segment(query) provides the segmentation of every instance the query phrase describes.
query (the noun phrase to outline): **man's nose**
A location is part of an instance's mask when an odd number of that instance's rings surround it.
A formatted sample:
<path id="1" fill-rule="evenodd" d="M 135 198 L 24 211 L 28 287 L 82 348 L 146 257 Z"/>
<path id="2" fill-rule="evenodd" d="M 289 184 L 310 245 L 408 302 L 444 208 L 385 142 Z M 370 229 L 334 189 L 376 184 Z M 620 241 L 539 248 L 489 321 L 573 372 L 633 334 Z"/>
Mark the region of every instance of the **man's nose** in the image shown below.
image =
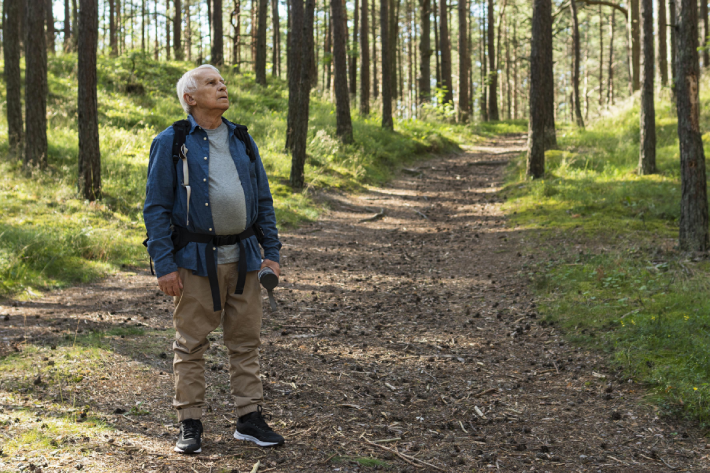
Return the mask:
<path id="1" fill-rule="evenodd" d="M 227 87 L 226 88 L 226 84 L 222 83 L 220 83 L 218 90 L 223 91 L 223 90 L 226 91 Z"/>

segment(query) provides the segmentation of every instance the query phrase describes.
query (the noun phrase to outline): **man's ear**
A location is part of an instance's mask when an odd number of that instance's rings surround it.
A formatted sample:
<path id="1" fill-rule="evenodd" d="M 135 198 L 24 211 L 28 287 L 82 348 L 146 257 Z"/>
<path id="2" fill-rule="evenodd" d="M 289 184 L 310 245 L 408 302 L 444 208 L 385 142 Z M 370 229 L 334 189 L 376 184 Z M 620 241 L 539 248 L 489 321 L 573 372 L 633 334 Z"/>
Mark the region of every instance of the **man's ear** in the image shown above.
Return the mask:
<path id="1" fill-rule="evenodd" d="M 190 95 L 186 93 L 183 96 L 185 100 L 185 101 L 188 105 L 192 106 L 196 105 L 196 100 Z"/>

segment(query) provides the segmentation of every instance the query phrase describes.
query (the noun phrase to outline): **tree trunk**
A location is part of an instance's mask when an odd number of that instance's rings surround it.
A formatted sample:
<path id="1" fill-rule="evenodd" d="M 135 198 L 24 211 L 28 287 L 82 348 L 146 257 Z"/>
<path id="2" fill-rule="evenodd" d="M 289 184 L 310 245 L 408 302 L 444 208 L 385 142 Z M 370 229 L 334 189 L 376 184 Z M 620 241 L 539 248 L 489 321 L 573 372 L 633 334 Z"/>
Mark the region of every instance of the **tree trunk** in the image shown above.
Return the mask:
<path id="1" fill-rule="evenodd" d="M 443 96 L 443 104 L 448 104 L 453 105 L 453 94 L 452 73 L 451 52 L 447 8 L 447 0 L 440 0 L 439 7 L 440 36 L 439 40 L 441 51 L 441 66 L 442 82 L 441 87 L 445 90 Z"/>
<path id="2" fill-rule="evenodd" d="M 165 19 L 165 29 L 166 27 L 165 36 L 165 40 L 166 58 L 169 62 L 171 55 L 171 26 L 169 10 L 170 10 L 170 0 L 166 0 Z M 119 23 L 120 26 L 120 20 Z"/>
<path id="3" fill-rule="evenodd" d="M 489 120 L 498 121 L 499 117 L 497 90 L 498 77 L 495 50 L 494 0 L 488 0 L 488 39 L 487 37 L 488 45 L 489 73 L 488 116 Z"/>
<path id="4" fill-rule="evenodd" d="M 174 0 L 173 34 L 173 44 L 174 56 L 176 60 L 184 60 L 184 51 L 182 45 L 181 35 L 182 27 L 182 7 L 181 0 Z"/>
<path id="5" fill-rule="evenodd" d="M 435 61 L 436 87 L 438 89 L 442 87 L 441 75 L 440 56 L 441 51 L 439 37 L 439 27 L 437 23 L 437 14 L 438 8 L 436 0 L 432 0 L 432 11 L 434 19 L 434 27 L 435 45 L 434 49 Z"/>
<path id="6" fill-rule="evenodd" d="M 459 68 L 458 121 L 461 123 L 466 123 L 470 120 L 468 77 L 468 53 L 469 55 L 466 33 L 468 29 L 467 21 L 468 17 L 468 0 L 458 0 L 458 9 L 459 31 L 458 38 L 459 60 Z"/>
<path id="7" fill-rule="evenodd" d="M 658 22 L 657 20 L 658 28 L 658 61 L 661 83 L 663 87 L 668 86 L 668 70 L 667 47 L 667 31 L 666 0 L 658 0 Z"/>
<path id="8" fill-rule="evenodd" d="M 708 0 L 700 0 L 700 14 L 702 21 L 703 26 L 702 35 L 700 41 L 700 47 L 702 48 L 703 60 L 703 68 L 707 68 L 710 67 L 710 51 L 706 48 L 707 44 L 709 32 L 708 3 Z"/>
<path id="9" fill-rule="evenodd" d="M 257 45 L 255 70 L 256 80 L 257 84 L 266 85 L 266 63 L 267 53 L 266 49 L 267 35 L 266 33 L 267 25 L 268 0 L 259 0 L 258 14 L 257 19 L 258 23 L 257 32 Z"/>
<path id="10" fill-rule="evenodd" d="M 377 26 L 377 0 L 372 0 L 372 17 L 371 15 L 372 22 L 371 26 L 372 32 L 372 63 L 373 67 L 372 84 L 372 89 L 373 97 L 376 101 L 379 96 L 379 88 L 378 86 L 379 82 L 378 78 L 377 57 L 377 32 L 376 34 Z"/>
<path id="11" fill-rule="evenodd" d="M 3 34 L 4 78 L 6 87 L 6 112 L 8 127 L 8 142 L 11 154 L 20 156 L 23 137 L 23 127 L 20 60 L 21 56 L 20 41 L 20 26 L 22 22 L 24 0 L 4 0 L 3 6 L 5 11 Z"/>
<path id="12" fill-rule="evenodd" d="M 241 0 L 233 0 L 233 9 L 230 21 L 233 28 L 232 49 L 232 62 L 235 73 L 240 73 L 240 65 L 241 61 L 240 56 L 241 34 Z"/>
<path id="13" fill-rule="evenodd" d="M 639 12 L 639 0 L 629 0 L 629 7 L 628 12 L 629 16 L 628 21 L 629 35 L 629 41 L 631 48 L 630 54 L 631 64 L 631 85 L 632 93 L 640 89 L 640 35 Z"/>
<path id="14" fill-rule="evenodd" d="M 533 7 L 531 42 L 530 67 L 529 108 L 529 123 L 527 161 L 526 173 L 528 177 L 535 179 L 544 177 L 546 143 L 545 136 L 549 123 L 546 115 L 549 109 L 545 106 L 545 102 L 548 98 L 545 83 L 553 80 L 551 68 L 552 64 L 547 62 L 552 58 L 546 53 L 552 50 L 552 9 L 551 0 L 534 0 Z"/>
<path id="15" fill-rule="evenodd" d="M 46 0 L 46 31 L 47 49 L 49 54 L 55 54 L 55 30 L 53 10 L 53 0 Z"/>
<path id="16" fill-rule="evenodd" d="M 190 0 L 185 0 L 185 17 L 186 21 L 185 42 L 185 47 L 186 57 L 189 62 L 192 62 L 192 30 L 191 17 Z"/>
<path id="17" fill-rule="evenodd" d="M 211 56 L 211 63 L 218 67 L 224 64 L 223 43 L 222 4 L 222 0 L 212 0 L 212 14 L 213 32 Z"/>
<path id="18" fill-rule="evenodd" d="M 389 28 L 389 37 L 390 59 L 391 63 L 390 67 L 391 89 L 391 95 L 393 100 L 395 100 L 398 94 L 398 64 L 399 48 L 397 47 L 399 36 L 399 7 L 402 0 L 391 0 L 388 13 L 390 21 Z"/>
<path id="19" fill-rule="evenodd" d="M 315 14 L 315 0 L 312 2 L 307 2 L 306 5 L 305 15 L 306 21 L 306 45 L 308 53 L 308 62 L 309 72 L 308 76 L 309 92 L 317 83 L 317 65 L 315 55 L 314 20 Z"/>
<path id="20" fill-rule="evenodd" d="M 676 0 L 669 0 L 670 25 L 674 25 L 670 29 L 671 57 L 671 64 L 670 71 L 672 87 L 671 86 L 672 96 L 672 101 L 676 103 L 676 83 L 677 79 L 676 66 L 677 46 L 676 42 L 677 30 L 677 20 L 676 16 L 677 12 L 676 4 Z"/>
<path id="21" fill-rule="evenodd" d="M 273 45 L 272 52 L 272 77 L 279 77 L 281 70 L 281 61 L 280 57 L 281 53 L 280 45 L 280 23 L 278 7 L 278 0 L 271 0 L 272 14 Z"/>
<path id="22" fill-rule="evenodd" d="M 543 67 L 545 79 L 542 84 L 545 93 L 544 108 L 546 108 L 544 116 L 545 120 L 544 145 L 545 150 L 555 149 L 557 145 L 555 125 L 555 91 L 553 53 L 552 24 L 552 17 L 546 14 L 543 19 L 544 22 L 542 34 L 544 35 L 542 50 L 540 54 L 544 55 Z"/>
<path id="23" fill-rule="evenodd" d="M 80 18 L 78 62 L 78 123 L 79 145 L 78 176 L 78 190 L 85 200 L 94 201 L 101 198 L 101 165 L 98 122 L 96 54 L 98 42 L 98 0 L 81 0 L 80 13 Z"/>
<path id="24" fill-rule="evenodd" d="M 141 51 L 144 55 L 146 51 L 146 24 L 147 20 L 146 15 L 146 0 L 141 0 Z M 188 13 L 187 17 L 189 18 L 189 8 L 186 6 Z M 185 0 L 188 2 L 190 0 Z M 188 5 L 188 3 L 185 4 Z"/>
<path id="25" fill-rule="evenodd" d="M 612 14 L 610 18 L 610 22 L 609 26 L 610 32 L 609 55 L 608 72 L 608 76 L 607 83 L 608 81 L 607 92 L 607 106 L 613 105 L 614 101 L 614 86 L 613 82 L 614 72 L 614 52 L 615 10 L 612 10 Z"/>
<path id="26" fill-rule="evenodd" d="M 579 26 L 576 0 L 571 0 L 570 5 L 573 23 L 573 32 L 572 36 L 573 44 L 573 69 L 572 80 L 574 99 L 574 107 L 575 121 L 578 126 L 584 128 L 584 122 L 581 111 L 581 103 L 579 91 L 580 71 L 580 64 L 581 60 L 580 49 L 580 41 Z"/>
<path id="27" fill-rule="evenodd" d="M 370 106 L 369 102 L 370 96 L 370 62 L 369 39 L 369 8 L 368 0 L 362 0 L 361 11 L 360 52 L 361 57 L 360 74 L 360 97 L 359 110 L 361 116 L 367 116 L 370 112 Z"/>
<path id="28" fill-rule="evenodd" d="M 330 93 L 332 81 L 332 18 L 329 13 L 329 7 L 327 13 L 328 19 L 327 17 L 328 22 L 327 27 L 326 39 L 324 47 L 324 56 L 326 71 L 325 91 Z"/>
<path id="29" fill-rule="evenodd" d="M 288 63 L 289 67 L 294 66 L 289 79 L 290 90 L 292 85 L 295 93 L 293 129 L 292 130 L 292 165 L 290 177 L 290 183 L 293 190 L 298 191 L 303 189 L 305 180 L 304 171 L 306 151 L 311 81 L 311 59 L 313 55 L 312 49 L 309 50 L 308 44 L 313 44 L 313 39 L 308 40 L 307 36 L 313 32 L 313 14 L 315 6 L 315 0 L 307 0 L 305 11 L 301 0 L 292 0 L 291 11 L 292 30 L 294 34 L 289 35 L 291 43 L 289 50 L 290 57 Z M 291 113 L 291 97 L 289 97 L 289 116 Z"/>
<path id="30" fill-rule="evenodd" d="M 681 210 L 679 234 L 679 241 L 681 250 L 704 252 L 708 250 L 709 243 L 708 224 L 708 208 L 705 160 L 700 122 L 697 10 L 697 0 L 677 0 L 677 34 L 676 75 L 678 130 L 681 166 Z"/>
<path id="31" fill-rule="evenodd" d="M 656 165 L 656 139 L 654 93 L 654 61 L 653 0 L 641 0 L 640 6 L 641 28 L 641 44 L 642 54 L 641 81 L 642 85 L 641 94 L 640 127 L 640 143 L 639 174 L 652 174 L 657 172 Z"/>
<path id="32" fill-rule="evenodd" d="M 116 7 L 115 0 L 108 0 L 109 4 L 109 44 L 110 56 L 114 57 L 118 56 L 117 26 L 116 21 Z"/>
<path id="33" fill-rule="evenodd" d="M 603 12 L 601 4 L 599 7 L 599 36 L 600 42 L 599 65 L 599 112 L 600 114 L 603 107 L 603 89 L 604 91 L 603 83 L 604 85 L 603 76 L 604 65 L 603 50 L 604 46 L 603 45 Z"/>
<path id="34" fill-rule="evenodd" d="M 154 26 L 155 26 L 154 30 L 155 34 L 154 41 L 154 60 L 157 61 L 159 60 L 159 52 L 158 17 L 158 0 L 154 0 Z"/>
<path id="35" fill-rule="evenodd" d="M 390 55 L 389 38 L 389 23 L 388 4 L 389 0 L 381 0 L 380 3 L 381 52 L 382 60 L 381 64 L 382 76 L 382 127 L 393 131 L 392 107 L 391 81 L 391 71 L 392 67 Z"/>
<path id="36" fill-rule="evenodd" d="M 355 99 L 357 88 L 357 55 L 354 50 L 348 58 L 349 66 L 349 92 L 353 100 Z M 359 18 L 358 0 L 354 0 L 352 44 L 352 48 L 356 48 L 358 44 Z M 344 12 L 346 38 L 347 40 L 347 22 L 346 15 Z M 365 2 L 368 0 L 363 0 L 361 1 Z M 343 10 L 346 9 L 344 5 Z M 347 42 L 346 47 L 347 49 Z"/>
<path id="37" fill-rule="evenodd" d="M 481 121 L 489 121 L 488 108 L 488 75 L 486 55 L 486 23 L 484 13 L 486 11 L 485 7 L 485 3 L 482 3 L 480 10 L 481 14 L 479 21 L 481 37 L 480 40 L 480 55 L 481 85 L 482 83 L 480 100 L 481 114 Z M 488 0 L 482 0 L 482 2 L 486 2 Z"/>
<path id="38" fill-rule="evenodd" d="M 77 35 L 78 27 L 78 15 L 77 0 L 72 0 L 72 24 L 71 47 L 71 51 L 76 51 L 77 49 L 78 33 Z"/>
<path id="39" fill-rule="evenodd" d="M 336 134 L 344 144 L 353 143 L 353 136 L 349 102 L 347 68 L 347 52 L 346 50 L 348 42 L 347 26 L 344 16 L 344 5 L 342 0 L 331 0 L 331 11 L 333 26 L 333 49 L 334 71 L 334 86 L 336 105 Z"/>
<path id="40" fill-rule="evenodd" d="M 32 99 L 25 101 L 26 130 L 25 139 L 25 156 L 24 163 L 26 167 L 36 167 L 45 168 L 47 164 L 47 122 L 46 117 L 48 86 L 47 77 L 47 63 L 46 38 L 44 29 L 46 1 L 39 1 L 31 8 L 26 8 L 26 16 L 27 34 L 25 40 L 25 60 L 26 64 L 25 81 L 25 90 L 30 91 Z"/>
<path id="41" fill-rule="evenodd" d="M 71 51 L 71 43 L 72 31 L 70 17 L 71 19 L 70 8 L 70 0 L 64 0 L 64 22 L 63 26 L 64 34 L 64 43 L 63 47 L 65 52 Z"/>
<path id="42" fill-rule="evenodd" d="M 431 97 L 431 80 L 430 65 L 432 53 L 430 39 L 430 28 L 431 0 L 419 0 L 421 28 L 421 33 L 419 46 L 420 60 L 419 103 L 428 103 Z"/>
<path id="43" fill-rule="evenodd" d="M 299 89 L 301 81 L 301 76 L 300 59 L 302 52 L 302 45 L 303 39 L 302 35 L 297 33 L 304 30 L 305 14 L 302 0 L 291 0 L 290 17 L 290 34 L 288 35 L 289 45 L 287 52 L 288 56 L 287 60 L 289 71 L 288 75 L 289 95 L 287 123 L 287 129 L 285 149 L 293 154 L 294 150 L 293 145 L 293 140 L 295 131 L 294 127 L 297 116 L 297 111 L 299 100 Z M 294 167 L 292 162 L 291 181 L 291 185 L 294 186 Z M 302 179 L 303 169 L 301 165 L 300 172 L 301 180 L 300 186 L 303 187 Z"/>

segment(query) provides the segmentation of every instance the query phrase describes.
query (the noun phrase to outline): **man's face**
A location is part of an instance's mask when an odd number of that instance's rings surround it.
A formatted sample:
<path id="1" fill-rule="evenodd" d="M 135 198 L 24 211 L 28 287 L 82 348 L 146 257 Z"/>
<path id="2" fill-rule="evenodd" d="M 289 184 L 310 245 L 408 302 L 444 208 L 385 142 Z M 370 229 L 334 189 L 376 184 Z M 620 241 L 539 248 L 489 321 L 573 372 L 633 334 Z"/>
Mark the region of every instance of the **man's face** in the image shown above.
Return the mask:
<path id="1" fill-rule="evenodd" d="M 197 89 L 189 94 L 185 94 L 185 98 L 188 104 L 194 109 L 200 109 L 204 111 L 213 111 L 218 110 L 224 112 L 229 108 L 229 102 L 227 90 L 224 80 L 219 73 L 208 68 L 204 68 L 199 70 L 195 76 L 195 80 L 197 84 Z"/>

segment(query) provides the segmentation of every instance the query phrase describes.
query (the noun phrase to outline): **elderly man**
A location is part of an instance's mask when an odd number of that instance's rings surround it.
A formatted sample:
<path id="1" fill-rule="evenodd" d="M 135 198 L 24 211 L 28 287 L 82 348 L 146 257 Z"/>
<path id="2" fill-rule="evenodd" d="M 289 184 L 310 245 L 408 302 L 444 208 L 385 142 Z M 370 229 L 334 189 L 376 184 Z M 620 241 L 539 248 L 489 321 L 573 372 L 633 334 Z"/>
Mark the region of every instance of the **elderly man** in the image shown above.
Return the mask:
<path id="1" fill-rule="evenodd" d="M 254 442 L 261 446 L 280 445 L 285 440 L 268 426 L 262 413 L 263 393 L 259 370 L 259 355 L 262 308 L 258 270 L 268 267 L 278 276 L 280 247 L 272 198 L 267 177 L 256 145 L 243 126 L 233 124 L 221 116 L 230 107 L 226 85 L 217 68 L 203 65 L 184 74 L 177 84 L 177 95 L 188 117 L 159 134 L 151 145 L 144 215 L 148 235 L 147 248 L 154 263 L 160 289 L 175 299 L 173 321 L 177 336 L 173 345 L 174 355 L 175 394 L 173 404 L 177 411 L 180 429 L 175 451 L 183 453 L 200 453 L 203 429 L 201 419 L 205 401 L 204 353 L 210 346 L 207 335 L 223 323 L 224 342 L 229 352 L 231 388 L 238 418 L 235 438 Z M 259 245 L 265 250 L 263 262 Z"/>

